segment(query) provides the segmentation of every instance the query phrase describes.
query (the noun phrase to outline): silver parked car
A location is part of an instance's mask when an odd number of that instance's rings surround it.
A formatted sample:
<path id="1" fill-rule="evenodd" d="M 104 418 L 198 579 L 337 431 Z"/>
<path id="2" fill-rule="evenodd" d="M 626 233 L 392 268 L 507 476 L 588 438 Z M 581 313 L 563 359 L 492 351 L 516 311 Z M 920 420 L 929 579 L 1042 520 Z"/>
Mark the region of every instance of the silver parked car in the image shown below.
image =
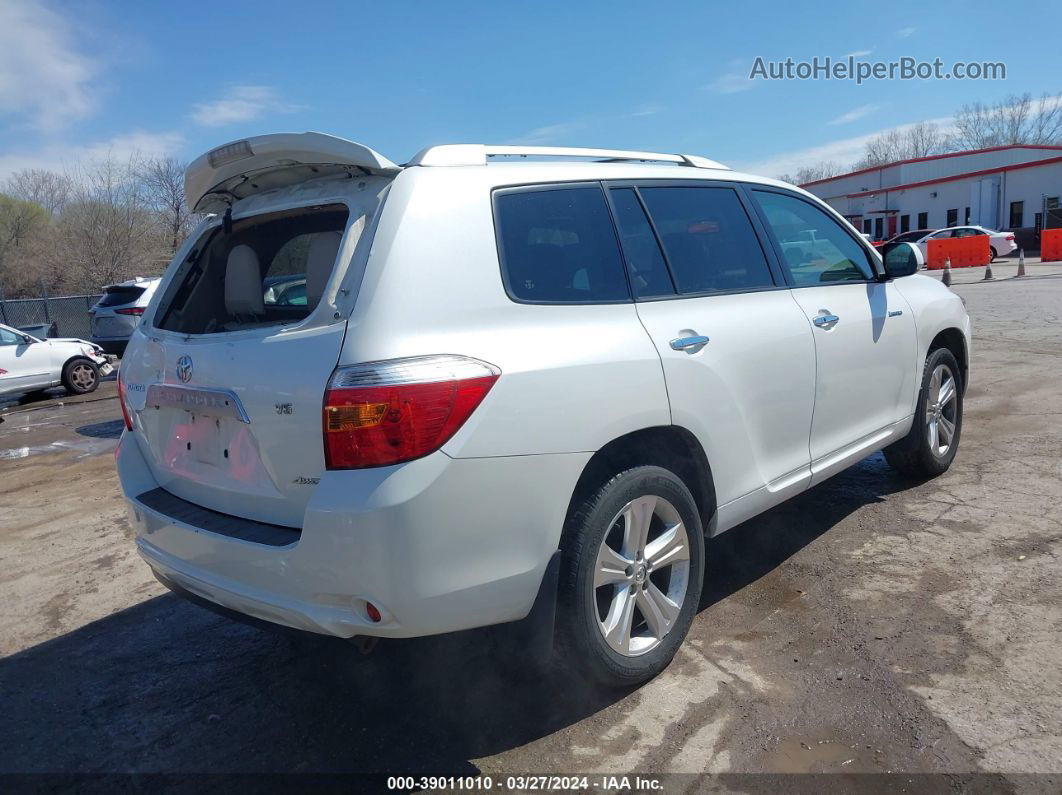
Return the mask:
<path id="1" fill-rule="evenodd" d="M 105 287 L 103 295 L 94 307 L 89 311 L 91 341 L 101 347 L 105 352 L 119 355 L 123 354 L 133 331 L 136 327 L 160 281 L 158 277 L 149 278 L 137 277 L 133 279 Z"/>

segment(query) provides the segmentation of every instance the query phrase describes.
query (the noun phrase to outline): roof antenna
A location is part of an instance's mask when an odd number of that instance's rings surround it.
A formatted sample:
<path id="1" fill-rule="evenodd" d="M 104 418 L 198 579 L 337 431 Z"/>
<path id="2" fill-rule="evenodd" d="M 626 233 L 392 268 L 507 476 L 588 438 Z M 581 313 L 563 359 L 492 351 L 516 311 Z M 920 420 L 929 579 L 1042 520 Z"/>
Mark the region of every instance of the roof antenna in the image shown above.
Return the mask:
<path id="1" fill-rule="evenodd" d="M 222 221 L 223 232 L 227 235 L 231 234 L 232 230 L 232 209 L 230 205 L 225 212 Z"/>

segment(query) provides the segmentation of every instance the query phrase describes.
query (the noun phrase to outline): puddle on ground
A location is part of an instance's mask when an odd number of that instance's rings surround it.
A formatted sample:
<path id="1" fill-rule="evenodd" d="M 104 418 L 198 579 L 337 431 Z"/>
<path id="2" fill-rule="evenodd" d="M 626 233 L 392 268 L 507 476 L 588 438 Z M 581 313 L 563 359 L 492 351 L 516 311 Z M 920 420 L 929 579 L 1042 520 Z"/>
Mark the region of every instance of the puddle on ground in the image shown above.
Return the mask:
<path id="1" fill-rule="evenodd" d="M 0 460 L 8 460 L 21 459 L 42 454 L 69 451 L 78 452 L 77 459 L 101 454 L 111 451 L 117 446 L 118 440 L 111 438 L 90 438 L 73 442 L 57 441 L 47 445 L 24 446 L 4 449 L 0 449 Z"/>
<path id="2" fill-rule="evenodd" d="M 837 741 L 810 739 L 791 739 L 782 741 L 764 760 L 763 772 L 774 773 L 816 773 L 833 772 L 856 773 L 879 772 L 883 771 L 883 758 L 880 751 L 863 745 L 853 745 Z"/>

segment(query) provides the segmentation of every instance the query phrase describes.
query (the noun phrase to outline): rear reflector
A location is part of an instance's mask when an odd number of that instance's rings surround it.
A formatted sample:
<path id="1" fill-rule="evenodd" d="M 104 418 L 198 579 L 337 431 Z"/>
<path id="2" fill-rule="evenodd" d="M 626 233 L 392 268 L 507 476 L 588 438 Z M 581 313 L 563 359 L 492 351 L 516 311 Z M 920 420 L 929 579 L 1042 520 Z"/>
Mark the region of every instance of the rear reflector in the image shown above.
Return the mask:
<path id="1" fill-rule="evenodd" d="M 127 430 L 132 431 L 134 428 L 131 416 L 126 403 L 126 392 L 120 369 L 119 370 L 117 380 L 118 395 L 124 422 Z"/>
<path id="2" fill-rule="evenodd" d="M 452 437 L 479 405 L 500 375 L 498 368 L 479 360 L 453 355 L 436 355 L 366 363 L 337 369 L 331 378 L 325 397 L 323 416 L 324 448 L 327 469 L 333 470 L 385 466 L 420 458 L 437 450 Z"/>
<path id="3" fill-rule="evenodd" d="M 115 309 L 116 314 L 129 315 L 140 316 L 144 314 L 145 309 L 142 307 L 136 307 L 132 308 Z"/>

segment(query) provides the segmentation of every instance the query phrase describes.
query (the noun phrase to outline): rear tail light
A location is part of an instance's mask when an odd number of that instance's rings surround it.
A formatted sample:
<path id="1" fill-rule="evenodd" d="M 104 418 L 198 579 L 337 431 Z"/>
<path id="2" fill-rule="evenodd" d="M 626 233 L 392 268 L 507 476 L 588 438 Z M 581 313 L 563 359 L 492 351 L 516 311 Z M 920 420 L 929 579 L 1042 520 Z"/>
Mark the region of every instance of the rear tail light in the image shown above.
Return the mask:
<path id="1" fill-rule="evenodd" d="M 145 309 L 142 307 L 135 307 L 131 308 L 116 309 L 115 311 L 117 314 L 138 316 L 143 316 Z"/>
<path id="2" fill-rule="evenodd" d="M 1013 241 L 1015 238 L 1016 237 L 1012 234 L 1010 234 L 1006 236 L 1006 240 L 1009 241 Z"/>
<path id="3" fill-rule="evenodd" d="M 127 406 L 125 386 L 123 380 L 120 368 L 117 378 L 118 395 L 121 409 L 125 425 L 128 431 L 132 431 L 134 428 L 130 412 Z"/>
<path id="4" fill-rule="evenodd" d="M 391 465 L 422 457 L 437 450 L 452 437 L 479 405 L 500 375 L 500 369 L 479 360 L 453 355 L 437 355 L 365 363 L 337 369 L 330 380 L 324 401 L 323 426 L 325 461 L 329 470 L 362 468 Z"/>

